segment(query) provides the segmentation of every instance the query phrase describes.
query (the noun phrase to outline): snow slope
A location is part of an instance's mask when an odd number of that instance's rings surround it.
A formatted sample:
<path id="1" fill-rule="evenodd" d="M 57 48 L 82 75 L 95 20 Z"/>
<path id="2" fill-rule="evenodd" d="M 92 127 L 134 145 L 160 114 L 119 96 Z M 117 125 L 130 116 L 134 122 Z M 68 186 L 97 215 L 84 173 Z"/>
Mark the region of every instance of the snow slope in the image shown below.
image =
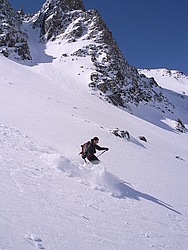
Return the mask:
<path id="1" fill-rule="evenodd" d="M 25 27 L 30 38 L 30 47 L 33 60 L 30 65 L 21 65 L 0 55 L 0 168 L 1 172 L 0 179 L 0 249 L 26 250 L 39 249 L 59 250 L 66 249 L 119 249 L 162 249 L 185 250 L 188 243 L 188 194 L 187 173 L 188 169 L 187 140 L 187 133 L 180 133 L 175 130 L 175 119 L 179 116 L 188 129 L 187 112 L 187 91 L 179 104 L 178 95 L 182 89 L 176 86 L 171 90 L 171 80 L 167 78 L 165 87 L 172 101 L 176 102 L 176 109 L 174 114 L 160 114 L 150 106 L 137 108 L 132 115 L 117 107 L 111 105 L 99 98 L 97 93 L 88 88 L 88 78 L 93 68 L 89 58 L 72 58 L 59 56 L 64 53 L 74 51 L 76 46 L 80 47 L 80 43 L 87 43 L 87 41 L 79 41 L 73 45 L 48 42 L 46 47 L 37 42 L 38 33 L 26 23 Z M 100 137 L 100 146 L 106 146 L 111 149 L 100 157 L 102 163 L 98 166 L 86 165 L 78 155 L 81 144 L 94 136 Z M 114 136 L 112 130 L 116 128 L 129 131 L 131 137 L 130 141 Z M 139 141 L 139 135 L 144 135 L 149 142 Z M 188 85 L 187 80 L 184 84 L 186 90 Z"/>
<path id="2" fill-rule="evenodd" d="M 181 72 L 176 70 L 162 69 L 140 69 L 139 72 L 144 74 L 148 77 L 153 77 L 159 82 L 162 87 L 176 92 L 181 94 L 185 94 L 188 95 L 188 87 L 187 83 L 188 79 L 188 76 L 186 76 Z M 169 77 L 170 79 L 170 86 L 169 83 Z"/>

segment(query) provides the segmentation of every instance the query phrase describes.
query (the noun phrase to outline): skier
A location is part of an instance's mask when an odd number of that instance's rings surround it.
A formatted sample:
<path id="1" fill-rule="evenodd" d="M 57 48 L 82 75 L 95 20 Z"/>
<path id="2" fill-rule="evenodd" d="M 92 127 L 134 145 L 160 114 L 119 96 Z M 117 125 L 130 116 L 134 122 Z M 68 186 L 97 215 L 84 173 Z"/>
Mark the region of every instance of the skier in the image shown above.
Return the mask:
<path id="1" fill-rule="evenodd" d="M 97 145 L 99 141 L 99 138 L 98 137 L 94 137 L 89 144 L 89 145 L 86 151 L 83 156 L 83 158 L 84 160 L 87 156 L 87 158 L 91 163 L 95 164 L 99 164 L 100 162 L 100 161 L 94 154 L 96 153 L 96 149 L 99 150 L 103 150 L 107 151 L 110 149 L 105 147 L 99 147 L 101 146 Z"/>

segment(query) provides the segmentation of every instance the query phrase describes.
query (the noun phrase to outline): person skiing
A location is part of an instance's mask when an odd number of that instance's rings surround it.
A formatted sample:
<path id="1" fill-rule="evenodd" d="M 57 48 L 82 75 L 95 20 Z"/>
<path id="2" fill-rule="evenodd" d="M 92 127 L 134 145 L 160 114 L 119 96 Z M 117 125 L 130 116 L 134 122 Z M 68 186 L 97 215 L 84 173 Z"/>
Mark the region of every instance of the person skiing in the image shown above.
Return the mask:
<path id="1" fill-rule="evenodd" d="M 93 137 L 95 138 L 91 139 L 91 141 L 89 145 L 87 150 L 86 151 L 83 156 L 83 158 L 84 160 L 87 156 L 87 158 L 91 163 L 95 164 L 99 164 L 100 162 L 100 161 L 94 154 L 96 153 L 96 149 L 101 151 L 102 150 L 108 151 L 110 149 L 106 147 L 101 147 L 98 145 L 99 139 L 98 137 Z"/>

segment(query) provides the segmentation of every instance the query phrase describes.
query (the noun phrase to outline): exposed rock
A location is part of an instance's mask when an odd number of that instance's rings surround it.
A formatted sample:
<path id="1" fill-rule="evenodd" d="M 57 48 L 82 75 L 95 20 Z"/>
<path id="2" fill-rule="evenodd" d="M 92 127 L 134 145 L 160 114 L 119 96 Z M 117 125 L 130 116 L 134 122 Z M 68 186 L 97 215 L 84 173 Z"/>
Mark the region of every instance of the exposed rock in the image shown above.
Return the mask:
<path id="1" fill-rule="evenodd" d="M 19 12 L 21 16 L 24 16 L 24 13 L 23 8 L 24 7 L 20 6 L 20 11 Z"/>
<path id="2" fill-rule="evenodd" d="M 20 17 L 19 13 L 14 10 L 13 9 L 8 1 L 9 0 L 1 0 L 0 3 L 0 51 L 4 56 L 9 57 L 10 55 L 14 57 L 15 59 L 20 60 L 31 60 L 31 57 L 28 44 L 28 38 L 27 34 L 23 31 L 22 26 L 22 21 Z"/>
<path id="3" fill-rule="evenodd" d="M 147 139 L 143 136 L 139 136 L 139 139 L 143 141 L 147 142 Z"/>
<path id="4" fill-rule="evenodd" d="M 98 85 L 98 89 L 102 91 L 104 93 L 106 93 L 107 89 L 107 83 L 105 82 L 100 83 Z"/>
<path id="5" fill-rule="evenodd" d="M 176 130 L 177 130 L 182 133 L 185 132 L 186 129 L 184 125 L 180 119 L 178 118 L 176 122 L 176 128 L 175 126 Z"/>
<path id="6" fill-rule="evenodd" d="M 175 156 L 176 159 L 180 160 L 185 161 L 184 159 L 179 156 Z"/>
<path id="7" fill-rule="evenodd" d="M 113 134 L 118 137 L 123 138 L 130 139 L 130 135 L 128 131 L 121 130 L 121 131 L 117 128 L 118 129 L 114 129 L 112 132 L 112 134 Z"/>
<path id="8" fill-rule="evenodd" d="M 87 85 L 90 87 L 93 88 L 97 87 L 96 86 L 95 82 L 91 82 Z"/>
<path id="9" fill-rule="evenodd" d="M 119 129 L 116 129 L 112 131 L 112 135 L 113 134 L 118 137 L 122 137 L 121 136 L 119 133 Z"/>
<path id="10" fill-rule="evenodd" d="M 58 35 L 64 33 L 69 24 L 72 23 L 79 17 L 80 13 L 85 11 L 84 6 L 82 0 L 47 0 L 43 5 L 41 9 L 37 14 L 38 16 L 34 24 L 34 27 L 40 27 L 41 29 L 41 35 L 43 39 L 47 39 L 48 40 L 52 38 L 53 39 Z M 77 22 L 73 26 L 66 38 L 69 39 L 69 42 L 73 42 L 74 40 L 82 35 L 82 27 L 81 23 Z"/>
<path id="11" fill-rule="evenodd" d="M 122 130 L 121 132 L 120 130 L 122 138 L 126 138 L 130 139 L 130 135 L 128 131 L 126 131 Z"/>

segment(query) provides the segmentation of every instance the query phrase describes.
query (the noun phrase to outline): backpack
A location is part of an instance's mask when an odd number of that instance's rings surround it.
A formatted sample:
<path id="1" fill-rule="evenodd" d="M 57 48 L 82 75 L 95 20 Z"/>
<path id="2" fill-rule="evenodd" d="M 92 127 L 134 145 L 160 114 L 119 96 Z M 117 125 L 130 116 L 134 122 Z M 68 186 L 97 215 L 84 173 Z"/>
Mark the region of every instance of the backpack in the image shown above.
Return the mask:
<path id="1" fill-rule="evenodd" d="M 87 142 L 82 145 L 81 144 L 82 150 L 80 153 L 82 156 L 83 158 L 85 155 L 85 154 L 87 151 L 90 144 L 90 141 Z"/>

